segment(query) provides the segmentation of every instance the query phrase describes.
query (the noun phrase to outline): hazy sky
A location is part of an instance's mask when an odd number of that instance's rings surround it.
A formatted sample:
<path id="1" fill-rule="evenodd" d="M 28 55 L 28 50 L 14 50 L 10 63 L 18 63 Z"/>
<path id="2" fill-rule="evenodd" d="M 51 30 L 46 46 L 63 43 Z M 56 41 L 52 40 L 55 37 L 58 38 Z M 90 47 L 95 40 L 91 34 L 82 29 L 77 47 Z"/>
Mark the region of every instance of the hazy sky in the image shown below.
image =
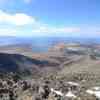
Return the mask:
<path id="1" fill-rule="evenodd" d="M 91 37 L 99 37 L 100 35 L 100 0 L 0 0 L 0 36 L 72 36 Z"/>

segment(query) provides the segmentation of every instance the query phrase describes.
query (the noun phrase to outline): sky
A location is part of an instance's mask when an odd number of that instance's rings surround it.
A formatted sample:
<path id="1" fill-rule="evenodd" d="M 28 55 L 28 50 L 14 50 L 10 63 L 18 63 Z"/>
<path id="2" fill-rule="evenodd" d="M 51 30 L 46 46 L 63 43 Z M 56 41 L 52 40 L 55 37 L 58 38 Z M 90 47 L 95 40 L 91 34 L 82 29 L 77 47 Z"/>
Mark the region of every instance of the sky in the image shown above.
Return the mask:
<path id="1" fill-rule="evenodd" d="M 100 0 L 0 0 L 0 36 L 26 36 L 24 37 L 31 36 L 59 36 L 83 37 L 100 37 Z"/>

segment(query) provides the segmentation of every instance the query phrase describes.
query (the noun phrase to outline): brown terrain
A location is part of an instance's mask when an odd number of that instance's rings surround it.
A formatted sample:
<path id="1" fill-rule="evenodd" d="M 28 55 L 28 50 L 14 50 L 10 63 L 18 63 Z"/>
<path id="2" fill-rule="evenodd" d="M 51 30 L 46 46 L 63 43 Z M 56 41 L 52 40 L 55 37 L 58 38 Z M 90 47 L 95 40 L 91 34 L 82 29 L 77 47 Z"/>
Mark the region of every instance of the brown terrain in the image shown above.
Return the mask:
<path id="1" fill-rule="evenodd" d="M 31 45 L 18 45 L 4 46 L 0 47 L 0 72 L 1 70 L 0 81 L 0 100 L 52 100 L 99 100 L 100 98 L 100 50 L 100 46 L 99 44 L 95 45 L 89 44 L 91 45 L 84 45 L 76 43 L 70 43 L 68 44 L 60 43 L 49 49 L 48 52 L 44 53 L 34 53 L 32 50 Z"/>

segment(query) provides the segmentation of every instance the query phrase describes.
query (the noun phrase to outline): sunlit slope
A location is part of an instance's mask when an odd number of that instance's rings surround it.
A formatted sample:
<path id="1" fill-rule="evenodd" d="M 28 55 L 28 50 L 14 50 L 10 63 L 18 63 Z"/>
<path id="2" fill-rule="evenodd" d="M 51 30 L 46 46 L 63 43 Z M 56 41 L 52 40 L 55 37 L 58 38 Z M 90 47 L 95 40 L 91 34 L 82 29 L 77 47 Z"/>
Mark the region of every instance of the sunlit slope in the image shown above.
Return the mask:
<path id="1" fill-rule="evenodd" d="M 100 60 L 98 59 L 99 60 L 93 59 L 92 59 L 88 56 L 84 55 L 86 56 L 81 56 L 81 58 L 77 60 L 73 61 L 70 63 L 63 65 L 63 66 L 62 70 L 58 72 L 58 76 L 62 76 L 63 78 L 63 76 L 68 77 L 73 76 L 77 74 L 88 74 L 89 76 L 87 77 L 91 77 L 91 75 L 94 76 L 95 79 L 95 76 L 98 77 L 100 76 Z"/>

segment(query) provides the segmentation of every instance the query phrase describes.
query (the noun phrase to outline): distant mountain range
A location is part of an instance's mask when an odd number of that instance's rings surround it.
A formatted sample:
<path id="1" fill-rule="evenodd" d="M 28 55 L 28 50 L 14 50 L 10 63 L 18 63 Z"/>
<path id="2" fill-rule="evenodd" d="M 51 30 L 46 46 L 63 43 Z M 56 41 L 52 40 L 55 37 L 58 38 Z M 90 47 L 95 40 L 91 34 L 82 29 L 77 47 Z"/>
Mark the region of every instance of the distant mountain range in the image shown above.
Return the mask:
<path id="1" fill-rule="evenodd" d="M 98 38 L 89 38 L 85 37 L 87 38 L 75 37 L 12 37 L 8 36 L 8 37 L 3 36 L 1 37 L 0 38 L 0 46 L 18 44 L 28 44 L 32 45 L 33 49 L 33 52 L 46 52 L 48 49 L 49 48 L 55 45 L 56 44 L 63 42 L 66 43 L 74 43 L 89 44 L 100 43 L 100 39 Z"/>

